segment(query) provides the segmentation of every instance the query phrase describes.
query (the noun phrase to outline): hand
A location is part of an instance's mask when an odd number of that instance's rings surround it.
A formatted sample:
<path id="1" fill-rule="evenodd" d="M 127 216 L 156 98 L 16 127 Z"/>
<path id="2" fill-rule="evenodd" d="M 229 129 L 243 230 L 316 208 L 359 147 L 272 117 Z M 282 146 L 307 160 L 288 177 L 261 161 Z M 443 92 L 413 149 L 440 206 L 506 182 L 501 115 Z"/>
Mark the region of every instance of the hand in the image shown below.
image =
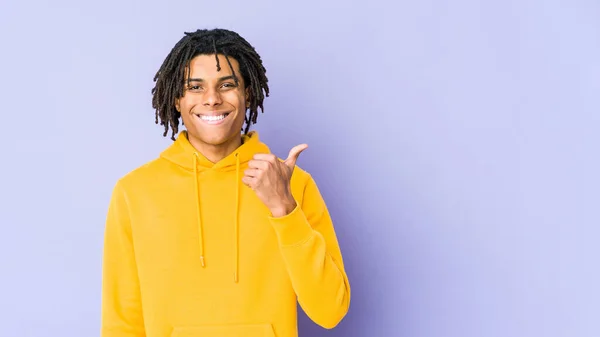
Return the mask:
<path id="1" fill-rule="evenodd" d="M 295 209 L 296 203 L 291 193 L 290 185 L 291 177 L 299 155 L 303 151 L 309 146 L 305 144 L 294 146 L 290 151 L 288 157 L 284 162 L 280 161 L 274 154 L 257 154 L 249 161 L 248 168 L 244 172 L 243 183 L 250 187 L 255 192 L 258 197 L 269 209 L 274 217 L 280 217 L 288 214 Z"/>

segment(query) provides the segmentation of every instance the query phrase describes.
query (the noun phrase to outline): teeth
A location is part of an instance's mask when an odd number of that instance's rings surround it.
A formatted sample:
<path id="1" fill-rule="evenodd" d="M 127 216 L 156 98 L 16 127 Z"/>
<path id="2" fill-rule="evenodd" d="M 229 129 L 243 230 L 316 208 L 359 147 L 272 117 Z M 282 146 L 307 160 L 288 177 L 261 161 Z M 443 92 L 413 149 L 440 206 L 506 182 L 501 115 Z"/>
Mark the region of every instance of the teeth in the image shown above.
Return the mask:
<path id="1" fill-rule="evenodd" d="M 218 116 L 208 116 L 198 115 L 202 120 L 209 121 L 218 121 L 224 119 L 226 116 L 226 114 Z"/>

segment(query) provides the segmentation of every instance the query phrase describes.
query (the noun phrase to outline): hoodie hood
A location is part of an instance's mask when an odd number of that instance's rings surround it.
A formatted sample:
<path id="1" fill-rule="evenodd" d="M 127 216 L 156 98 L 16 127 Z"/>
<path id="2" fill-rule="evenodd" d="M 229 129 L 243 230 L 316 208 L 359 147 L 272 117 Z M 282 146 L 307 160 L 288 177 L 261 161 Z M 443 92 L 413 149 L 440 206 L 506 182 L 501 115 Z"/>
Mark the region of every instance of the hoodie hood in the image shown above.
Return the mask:
<path id="1" fill-rule="evenodd" d="M 256 153 L 270 153 L 270 149 L 265 144 L 260 141 L 257 131 L 252 131 L 245 135 L 242 135 L 242 145 L 229 155 L 217 163 L 213 163 L 191 145 L 187 136 L 187 131 L 181 131 L 173 144 L 162 152 L 160 156 L 165 159 L 187 170 L 201 172 L 207 170 L 231 171 L 236 170 L 238 163 L 243 164 L 251 160 Z"/>
<path id="2" fill-rule="evenodd" d="M 235 171 L 235 175 L 231 178 L 236 180 L 235 199 L 225 201 L 231 202 L 233 211 L 236 219 L 232 225 L 234 228 L 234 236 L 232 239 L 232 246 L 234 250 L 234 262 L 233 279 L 237 284 L 239 277 L 239 220 L 241 180 L 243 176 L 241 172 L 242 167 L 247 167 L 247 163 L 258 153 L 270 153 L 270 149 L 265 144 L 260 141 L 258 133 L 255 131 L 250 132 L 242 136 L 242 145 L 229 155 L 218 162 L 214 163 L 209 160 L 201 153 L 192 146 L 188 139 L 186 130 L 179 133 L 175 142 L 161 153 L 160 157 L 188 171 L 194 175 L 195 193 L 194 197 L 196 201 L 196 213 L 199 241 L 200 255 L 199 257 L 202 268 L 206 267 L 204 249 L 204 233 L 201 213 L 202 209 L 200 190 L 202 187 L 199 178 L 200 174 L 209 170 L 214 170 L 221 173 Z"/>

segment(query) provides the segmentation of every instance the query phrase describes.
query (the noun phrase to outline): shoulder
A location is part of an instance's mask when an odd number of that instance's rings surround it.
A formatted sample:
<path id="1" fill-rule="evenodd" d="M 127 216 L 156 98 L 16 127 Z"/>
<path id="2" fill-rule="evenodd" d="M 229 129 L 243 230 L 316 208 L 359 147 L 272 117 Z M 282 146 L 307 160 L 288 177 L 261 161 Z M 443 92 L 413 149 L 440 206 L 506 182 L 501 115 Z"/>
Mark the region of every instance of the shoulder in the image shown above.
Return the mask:
<path id="1" fill-rule="evenodd" d="M 296 200 L 302 204 L 302 208 L 307 212 L 312 212 L 321 213 L 327 210 L 323 197 L 317 184 L 311 173 L 306 170 L 296 166 L 292 175 L 290 186 L 292 193 Z"/>
<path id="2" fill-rule="evenodd" d="M 296 165 L 292 174 L 292 183 L 295 182 L 303 184 L 303 185 L 309 182 L 312 178 L 311 174 L 308 171 L 297 165 Z"/>
<path id="3" fill-rule="evenodd" d="M 314 191 L 318 189 L 316 182 L 311 173 L 304 169 L 298 166 L 295 166 L 292 176 L 290 184 L 291 188 L 295 193 L 299 193 L 303 195 L 308 193 L 309 194 L 313 194 Z"/>
<path id="4" fill-rule="evenodd" d="M 116 185 L 126 191 L 135 191 L 147 186 L 153 182 L 156 182 L 156 177 L 167 170 L 169 163 L 161 158 L 155 158 L 133 169 L 122 176 L 118 179 Z"/>

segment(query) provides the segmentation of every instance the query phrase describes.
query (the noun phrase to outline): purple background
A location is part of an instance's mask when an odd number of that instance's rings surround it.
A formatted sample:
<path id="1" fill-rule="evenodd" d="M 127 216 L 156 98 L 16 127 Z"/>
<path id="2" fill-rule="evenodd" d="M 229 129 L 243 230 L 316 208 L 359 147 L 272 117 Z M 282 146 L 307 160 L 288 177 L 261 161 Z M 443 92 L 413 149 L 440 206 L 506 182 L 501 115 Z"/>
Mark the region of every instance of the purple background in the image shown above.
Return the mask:
<path id="1" fill-rule="evenodd" d="M 183 31 L 217 27 L 235 29 L 256 46 L 266 65 L 272 91 L 256 128 L 280 157 L 299 142 L 310 144 L 298 163 L 313 174 L 331 208 L 353 290 L 351 311 L 337 329 L 325 331 L 301 316 L 300 330 L 302 336 L 520 337 L 600 337 L 600 162 L 598 149 L 600 138 L 600 2 L 589 0 L 437 1 L 299 1 L 287 4 L 282 1 L 4 1 L 0 4 L 1 136 L 0 337 L 86 337 L 99 335 L 101 259 L 104 220 L 112 186 L 121 175 L 155 157 L 170 142 L 155 123 L 149 97 L 155 72 Z"/>

